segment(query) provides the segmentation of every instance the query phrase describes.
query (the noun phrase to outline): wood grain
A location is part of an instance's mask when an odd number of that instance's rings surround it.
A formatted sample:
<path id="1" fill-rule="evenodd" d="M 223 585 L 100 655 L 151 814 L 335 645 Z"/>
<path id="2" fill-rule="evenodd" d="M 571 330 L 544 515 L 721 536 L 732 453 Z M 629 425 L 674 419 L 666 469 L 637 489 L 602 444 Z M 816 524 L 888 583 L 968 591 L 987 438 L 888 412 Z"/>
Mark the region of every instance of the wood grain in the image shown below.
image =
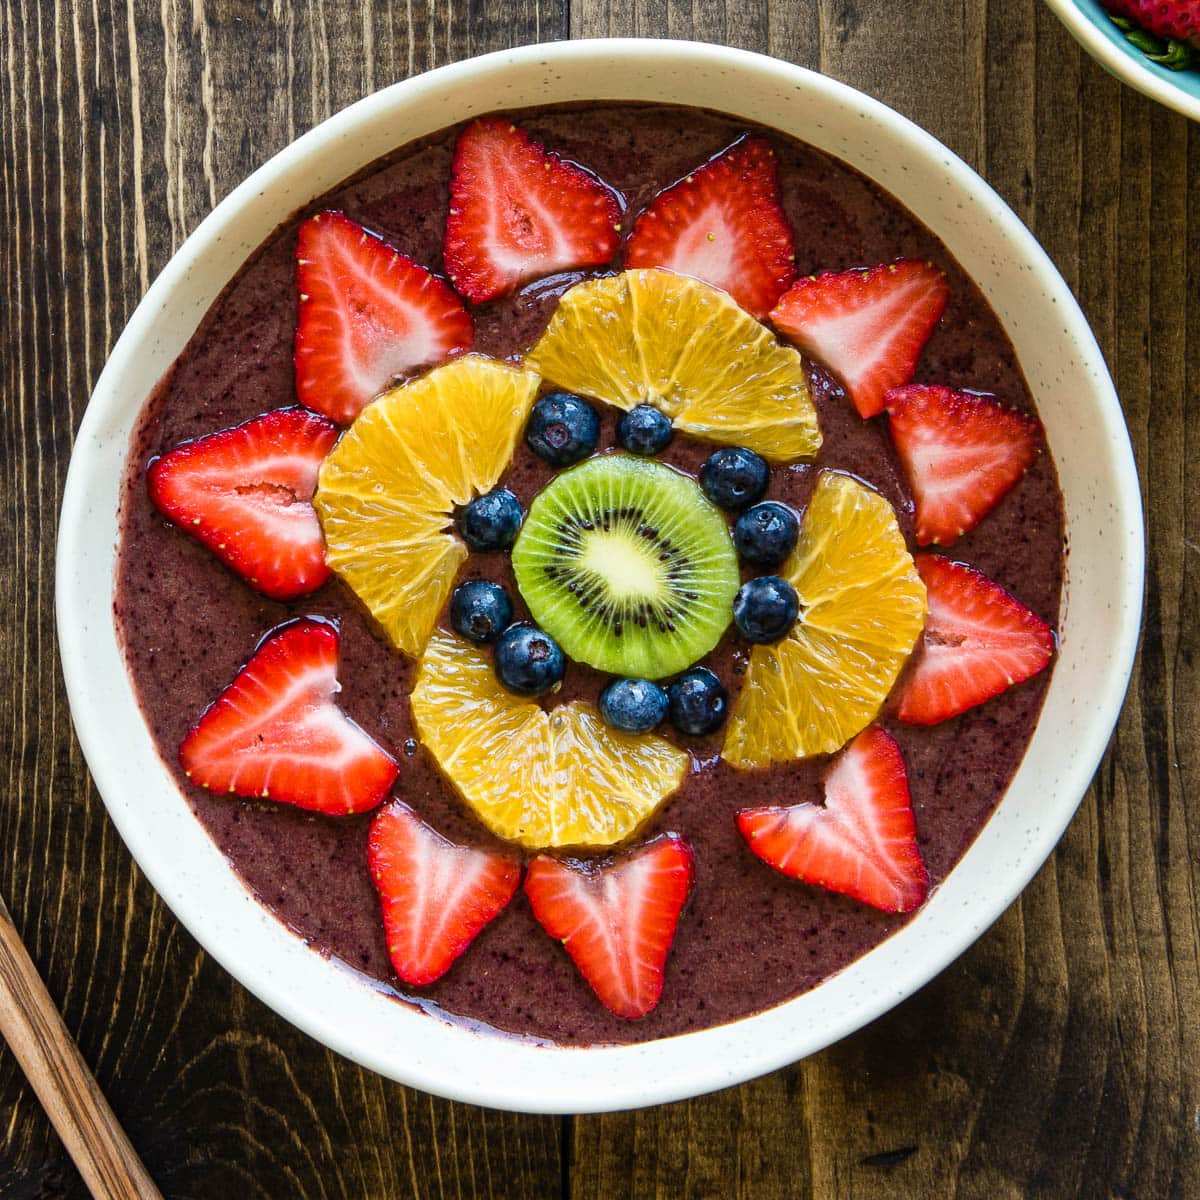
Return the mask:
<path id="1" fill-rule="evenodd" d="M 1133 1198 L 1200 1196 L 1200 811 L 1200 666 L 1200 502 L 1191 467 L 1200 449 L 1200 128 L 1122 87 L 1086 58 L 1038 0 L 929 0 L 918 7 L 875 0 L 472 0 L 455 4 L 425 0 L 1 0 L 0 10 L 0 282 L 0 470 L 9 504 L 0 523 L 0 733 L 5 775 L 0 810 L 0 874 L 36 963 L 149 1169 L 168 1197 L 680 1197 Z M 145 287 L 197 221 L 247 172 L 322 117 L 378 86 L 468 54 L 539 39 L 611 34 L 702 38 L 765 51 L 850 81 L 917 120 L 981 171 L 1037 234 L 1081 300 L 1117 379 L 1142 474 L 1149 529 L 1146 633 L 1129 698 L 1109 755 L 1059 850 L 1015 906 L 959 962 L 891 1015 L 821 1056 L 737 1089 L 656 1110 L 570 1120 L 508 1116 L 431 1099 L 355 1068 L 281 1022 L 204 956 L 147 887 L 108 823 L 71 734 L 55 653 L 51 605 L 56 514 L 72 436 L 106 353 Z M 0 1053 L 0 1200 L 86 1195 L 10 1055 Z"/>
<path id="2" fill-rule="evenodd" d="M 16 930 L 4 901 L 0 898 L 0 1031 L 91 1192 L 102 1200 L 162 1200 L 159 1193 L 108 1104 L 51 999 Z"/>

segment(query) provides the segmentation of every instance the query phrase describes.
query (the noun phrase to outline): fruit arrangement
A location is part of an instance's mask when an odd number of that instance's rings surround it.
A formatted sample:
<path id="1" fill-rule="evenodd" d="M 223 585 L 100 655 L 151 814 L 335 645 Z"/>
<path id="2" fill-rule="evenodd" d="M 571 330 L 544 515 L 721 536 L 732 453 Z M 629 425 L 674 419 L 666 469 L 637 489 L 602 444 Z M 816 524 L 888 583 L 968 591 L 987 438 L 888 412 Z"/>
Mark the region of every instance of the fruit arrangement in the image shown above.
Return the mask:
<path id="1" fill-rule="evenodd" d="M 392 791 L 404 785 L 404 762 L 339 708 L 338 627 L 312 614 L 273 628 L 184 739 L 179 760 L 192 783 L 216 792 L 293 805 L 334 820 L 373 811 L 367 854 L 395 976 L 414 989 L 439 980 L 522 888 L 534 915 L 614 1015 L 638 1019 L 659 1003 L 669 951 L 698 873 L 692 849 L 677 833 L 638 837 L 689 774 L 718 759 L 743 772 L 828 756 L 823 803 L 746 807 L 736 819 L 747 852 L 788 878 L 897 914 L 915 910 L 930 893 L 903 756 L 881 718 L 919 726 L 944 722 L 1040 672 L 1054 656 L 1054 633 L 1034 614 L 972 566 L 908 545 L 893 505 L 868 483 L 813 463 L 823 445 L 808 363 L 830 372 L 861 419 L 886 429 L 912 501 L 916 545 L 948 547 L 986 518 L 1042 452 L 1039 422 L 986 396 L 913 380 L 925 344 L 950 299 L 940 271 L 915 259 L 797 278 L 772 147 L 763 137 L 742 137 L 625 220 L 623 198 L 585 167 L 557 156 L 505 117 L 485 117 L 462 129 L 454 156 L 441 278 L 341 212 L 319 212 L 301 223 L 296 249 L 295 405 L 180 445 L 150 465 L 148 491 L 160 512 L 264 596 L 295 601 L 338 579 L 372 616 L 393 654 L 416 665 L 408 703 L 420 745 L 481 826 L 508 848 L 453 843 Z M 561 272 L 579 272 L 524 355 L 505 362 L 474 351 L 474 308 Z M 812 495 L 800 512 L 770 497 L 778 472 L 812 470 Z M 510 479 L 519 455 L 553 473 L 526 504 Z M 573 671 L 603 676 L 595 701 L 571 691 Z M 706 445 L 698 471 L 681 470 L 672 447 Z M 717 649 L 737 644 L 741 670 L 722 674 Z M 469 558 L 483 577 L 463 578 Z"/>

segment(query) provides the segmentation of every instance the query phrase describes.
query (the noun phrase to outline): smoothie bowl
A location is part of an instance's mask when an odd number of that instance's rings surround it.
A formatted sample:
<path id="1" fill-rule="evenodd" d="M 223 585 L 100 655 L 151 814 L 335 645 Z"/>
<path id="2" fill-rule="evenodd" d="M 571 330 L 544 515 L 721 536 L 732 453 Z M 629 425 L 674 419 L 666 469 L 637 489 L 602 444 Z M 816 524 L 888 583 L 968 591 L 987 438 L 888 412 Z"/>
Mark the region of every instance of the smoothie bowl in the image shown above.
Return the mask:
<path id="1" fill-rule="evenodd" d="M 460 1100 L 533 1111 L 596 1111 L 673 1100 L 744 1080 L 825 1047 L 920 988 L 996 919 L 1046 858 L 1083 796 L 1118 714 L 1137 638 L 1142 574 L 1141 512 L 1128 436 L 1099 351 L 1065 284 L 1017 219 L 968 167 L 904 119 L 844 86 L 768 58 L 709 46 L 633 41 L 528 47 L 444 68 L 369 97 L 296 141 L 221 203 L 162 272 L 115 348 L 84 418 L 67 482 L 58 553 L 58 622 L 68 692 L 81 743 L 111 815 L 151 882 L 206 949 L 267 1003 L 326 1044 L 397 1080 Z"/>

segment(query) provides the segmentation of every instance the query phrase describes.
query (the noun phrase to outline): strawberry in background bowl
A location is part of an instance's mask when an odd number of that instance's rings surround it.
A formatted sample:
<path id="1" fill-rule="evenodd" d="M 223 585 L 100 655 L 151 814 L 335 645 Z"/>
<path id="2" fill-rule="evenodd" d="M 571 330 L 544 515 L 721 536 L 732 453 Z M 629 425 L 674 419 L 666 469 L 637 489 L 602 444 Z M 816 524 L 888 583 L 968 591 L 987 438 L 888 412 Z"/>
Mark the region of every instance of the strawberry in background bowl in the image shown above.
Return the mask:
<path id="1" fill-rule="evenodd" d="M 1143 52 L 1149 60 L 1173 72 L 1200 68 L 1200 4 L 1192 0 L 1101 0 L 1114 23 L 1126 36 L 1127 41 Z"/>
<path id="2" fill-rule="evenodd" d="M 1200 0 L 1045 0 L 1073 36 L 1109 73 L 1151 98 L 1195 120 L 1200 120 Z"/>

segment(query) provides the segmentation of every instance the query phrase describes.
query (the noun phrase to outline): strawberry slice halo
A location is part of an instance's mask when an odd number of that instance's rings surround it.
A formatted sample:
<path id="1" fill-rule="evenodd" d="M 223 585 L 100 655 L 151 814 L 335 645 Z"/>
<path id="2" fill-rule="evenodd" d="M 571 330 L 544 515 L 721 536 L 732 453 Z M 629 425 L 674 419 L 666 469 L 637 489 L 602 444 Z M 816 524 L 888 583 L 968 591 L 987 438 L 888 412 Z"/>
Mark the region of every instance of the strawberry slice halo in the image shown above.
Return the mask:
<path id="1" fill-rule="evenodd" d="M 700 279 L 729 293 L 740 306 L 763 321 L 795 277 L 793 234 L 781 205 L 775 152 L 765 138 L 744 135 L 682 179 L 660 192 L 636 220 L 625 250 L 625 268 L 662 267 Z"/>
<path id="2" fill-rule="evenodd" d="M 193 725 L 180 747 L 179 760 L 188 780 L 208 790 L 259 799 L 269 799 L 320 813 L 344 815 L 367 811 L 381 803 L 399 772 L 395 760 L 335 704 L 340 633 L 335 624 L 317 617 L 302 617 L 270 630 L 231 682 Z"/>
<path id="3" fill-rule="evenodd" d="M 894 738 L 879 726 L 869 726 L 834 758 L 824 782 L 824 804 L 806 802 L 786 807 L 769 807 L 741 810 L 737 815 L 737 825 L 751 852 L 788 877 L 846 895 L 884 911 L 904 913 L 919 907 L 929 895 L 929 876 L 916 839 L 916 827 L 903 756 Z"/>
<path id="4" fill-rule="evenodd" d="M 313 504 L 320 466 L 338 435 L 337 427 L 326 418 L 299 406 L 272 410 L 229 429 L 219 430 L 178 446 L 151 462 L 147 472 L 147 489 L 152 502 L 164 516 L 201 543 L 256 590 L 276 600 L 290 600 L 319 588 L 329 578 L 323 533 Z"/>
<path id="5" fill-rule="evenodd" d="M 266 797 L 322 812 L 361 812 L 380 804 L 397 775 L 396 763 L 332 702 L 337 691 L 336 666 L 337 628 L 316 618 L 303 618 L 268 633 L 249 662 L 190 732 L 180 753 L 190 779 L 206 768 L 206 787 L 252 797 Z M 579 863 L 541 854 L 532 862 L 525 889 L 538 921 L 559 940 L 605 1006 L 618 1016 L 634 1019 L 654 1010 L 662 993 L 664 965 L 694 878 L 693 854 L 685 841 L 672 833 L 603 863 Z M 377 813 L 371 827 L 369 854 L 372 878 L 379 893 L 392 965 L 401 979 L 419 988 L 440 979 L 480 932 L 510 902 L 521 879 L 521 864 L 509 857 L 450 842 L 397 799 Z M 755 820 L 763 813 L 789 813 L 786 834 L 794 834 L 797 810 L 805 809 L 804 820 L 853 844 L 878 878 L 864 880 L 861 863 L 856 883 L 822 867 L 828 878 L 811 880 L 891 911 L 906 912 L 923 902 L 928 892 L 928 877 L 917 846 L 903 759 L 895 742 L 882 729 L 870 728 L 842 749 L 827 775 L 825 805 L 799 805 L 786 810 L 747 810 L 737 816 L 739 826 L 755 854 L 790 875 L 791 849 L 787 867 L 767 857 Z M 324 333 L 319 332 L 314 298 L 329 281 L 310 271 L 316 262 L 298 251 L 297 273 L 303 326 L 307 315 L 311 337 L 296 339 L 297 388 L 307 404 L 346 424 L 396 375 L 412 369 L 406 359 L 418 357 L 417 367 L 459 354 L 470 346 L 473 328 L 468 312 L 443 282 L 340 213 L 321 213 L 311 222 L 362 248 L 365 258 L 376 258 L 379 247 L 392 256 L 390 271 L 406 280 L 397 289 L 450 295 L 447 344 L 430 334 L 428 351 L 413 350 L 423 330 L 406 341 L 402 365 L 393 369 L 388 359 L 386 379 L 371 383 L 384 369 L 372 352 L 390 353 L 395 348 L 399 322 L 382 331 L 363 305 L 348 302 L 346 288 L 339 297 L 344 310 L 334 319 L 323 313 Z M 230 698 L 229 709 L 238 708 L 242 697 L 261 684 L 251 671 L 287 633 L 312 623 L 322 632 L 316 640 L 325 643 L 333 630 L 332 672 L 326 676 L 322 649 L 321 682 L 300 686 L 292 699 L 283 702 L 252 732 L 256 750 L 269 757 L 280 749 L 292 754 L 308 735 L 296 736 L 298 727 L 311 722 L 316 741 L 354 740 L 345 730 L 357 731 L 381 757 L 372 765 L 379 783 L 341 809 L 323 795 L 298 797 L 270 776 L 271 766 L 259 764 L 266 775 L 260 792 L 252 772 L 229 771 L 230 785 L 218 784 L 199 731 L 212 713 L 214 727 L 223 702 Z M 696 242 L 694 226 L 682 236 L 679 260 L 654 264 L 704 279 L 729 292 L 761 321 L 795 276 L 790 256 L 780 256 L 776 229 L 762 231 L 770 243 L 762 264 L 773 295 L 755 299 L 735 289 L 736 280 L 719 272 L 720 258 L 732 253 L 723 238 L 707 245 Z M 496 293 L 480 290 L 492 285 L 467 279 L 460 290 L 477 303 L 514 290 L 524 280 L 548 272 L 526 248 L 514 261 L 500 254 L 490 266 L 507 279 Z M 894 831 L 904 822 L 867 813 L 887 834 L 873 842 L 850 818 L 863 818 L 862 796 L 894 798 L 902 786 L 909 826 L 907 839 Z M 764 140 L 744 137 L 685 179 L 660 193 L 655 205 L 671 192 L 688 190 L 708 168 L 732 166 L 737 159 L 754 160 Z M 908 857 L 909 878 L 892 881 L 903 894 L 894 902 L 878 900 L 888 885 L 887 864 L 879 865 L 880 841 L 902 858 L 897 846 L 910 845 L 920 872 Z M 601 190 L 606 187 L 584 170 L 541 147 L 513 125 L 508 129 L 544 155 L 543 169 L 554 177 L 555 165 L 575 170 Z M 847 390 L 858 407 L 878 412 L 876 394 L 886 385 L 876 377 Z M 668 881 L 661 894 L 650 895 L 649 933 L 630 914 L 643 919 L 648 885 L 643 871 L 659 873 Z M 329 356 L 319 341 L 340 323 L 343 343 L 355 352 Z M 645 252 L 636 227 L 628 245 L 627 265 L 649 264 L 636 256 Z M 879 783 L 894 750 L 899 773 L 889 790 Z M 592 262 L 556 262 L 551 270 L 604 263 L 615 253 L 616 236 L 605 257 Z M 377 284 L 375 263 L 366 269 L 360 260 L 350 270 Z M 778 209 L 778 184 L 773 161 L 769 166 L 775 204 Z M 342 401 L 334 385 L 348 387 L 351 399 Z M 603 942 L 608 961 L 598 964 L 597 946 Z M 908 379 L 929 328 L 913 352 Z M 576 910 L 565 918 L 565 895 Z M 782 218 L 790 252 L 792 233 Z M 848 274 L 864 277 L 884 267 Z M 599 195 L 596 207 L 612 214 Z M 377 298 L 390 290 L 381 284 Z M 820 819 L 832 810 L 837 818 Z M 926 311 L 937 301 L 925 301 Z"/>
<path id="6" fill-rule="evenodd" d="M 679 918 L 694 881 L 693 851 L 682 837 L 671 832 L 612 859 L 581 862 L 539 854 L 527 865 L 525 891 L 536 919 L 551 937 L 560 942 L 602 1004 L 614 1015 L 631 1020 L 645 1016 L 657 1006 L 664 986 L 664 970 Z"/>
<path id="7" fill-rule="evenodd" d="M 1052 661 L 1056 637 L 1048 625 L 999 585 L 971 566 L 931 553 L 917 555 L 914 562 L 927 590 L 928 614 L 923 636 L 894 697 L 895 714 L 906 724 L 934 725 L 975 707 L 1040 673 Z"/>
<path id="8" fill-rule="evenodd" d="M 301 403 L 343 425 L 350 423 L 369 402 L 399 376 L 467 351 L 473 342 L 473 321 L 457 296 L 443 280 L 340 211 L 322 211 L 300 224 L 296 253 L 298 312 L 294 349 L 296 391 Z"/>
<path id="9" fill-rule="evenodd" d="M 373 817 L 368 838 L 368 861 L 372 880 L 379 894 L 389 957 L 397 976 L 410 986 L 427 986 L 443 976 L 486 926 L 510 903 L 521 877 L 521 862 L 508 854 L 453 843 L 420 819 L 407 804 L 394 799 Z"/>
<path id="10" fill-rule="evenodd" d="M 444 235 L 444 257 L 448 276 L 458 292 L 477 305 L 510 293 L 525 282 L 562 271 L 606 264 L 618 247 L 623 200 L 591 171 L 550 151 L 505 116 L 487 116 L 471 122 L 459 133 L 452 165 L 449 208 Z"/>

